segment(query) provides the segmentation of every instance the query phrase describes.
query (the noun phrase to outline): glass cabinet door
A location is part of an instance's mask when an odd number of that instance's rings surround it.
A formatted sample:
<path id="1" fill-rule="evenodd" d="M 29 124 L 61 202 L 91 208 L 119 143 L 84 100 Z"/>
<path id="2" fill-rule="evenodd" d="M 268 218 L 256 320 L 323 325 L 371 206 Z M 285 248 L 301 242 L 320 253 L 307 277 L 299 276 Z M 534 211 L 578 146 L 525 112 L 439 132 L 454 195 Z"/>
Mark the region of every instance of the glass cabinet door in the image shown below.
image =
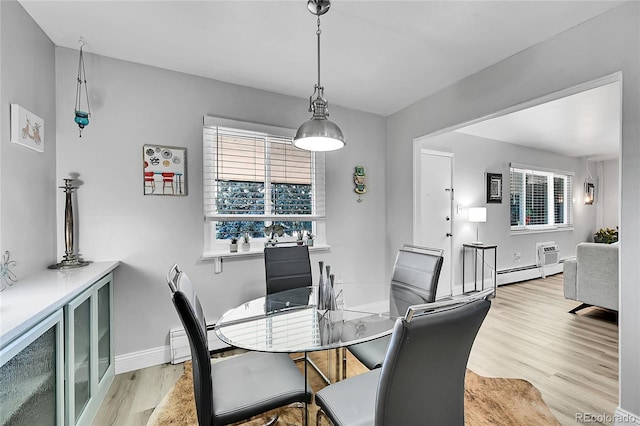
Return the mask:
<path id="1" fill-rule="evenodd" d="M 113 277 L 111 273 L 96 282 L 90 288 L 67 304 L 65 308 L 66 319 L 67 371 L 66 394 L 67 413 L 66 422 L 69 426 L 79 424 L 89 424 L 99 407 L 100 403 L 112 381 L 114 374 L 111 318 L 113 283 Z"/>
<path id="2" fill-rule="evenodd" d="M 91 396 L 91 365 L 90 361 L 91 351 L 91 335 L 92 291 L 87 291 L 66 306 L 66 320 L 68 333 L 66 337 L 67 351 L 67 367 L 69 376 L 66 384 L 67 390 L 67 419 L 69 424 L 75 424 L 79 418 Z"/>
<path id="3" fill-rule="evenodd" d="M 98 382 L 102 380 L 111 363 L 111 317 L 110 313 L 111 307 L 111 281 L 109 281 L 98 290 L 97 300 L 98 346 Z"/>
<path id="4" fill-rule="evenodd" d="M 64 394 L 63 349 L 62 309 L 19 337 L 0 351 L 0 411 L 0 425 L 62 425 L 64 412 Z"/>

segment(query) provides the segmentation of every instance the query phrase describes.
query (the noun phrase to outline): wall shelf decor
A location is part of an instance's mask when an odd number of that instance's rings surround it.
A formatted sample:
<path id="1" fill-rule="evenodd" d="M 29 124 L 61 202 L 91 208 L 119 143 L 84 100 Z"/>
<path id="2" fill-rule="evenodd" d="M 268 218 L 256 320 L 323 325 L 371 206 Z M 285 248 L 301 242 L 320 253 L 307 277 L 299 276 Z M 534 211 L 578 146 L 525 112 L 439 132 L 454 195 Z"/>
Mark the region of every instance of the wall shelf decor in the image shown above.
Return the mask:
<path id="1" fill-rule="evenodd" d="M 178 147 L 150 145 L 143 145 L 143 195 L 162 195 L 187 196 L 186 166 L 186 148 Z"/>
<path id="2" fill-rule="evenodd" d="M 486 203 L 502 203 L 502 185 L 503 181 L 502 174 L 496 173 L 486 173 Z"/>
<path id="3" fill-rule="evenodd" d="M 15 143 L 39 152 L 44 152 L 44 120 L 26 109 L 16 104 L 11 104 L 11 142 Z"/>
<path id="4" fill-rule="evenodd" d="M 354 190 L 358 195 L 357 203 L 362 202 L 362 194 L 366 193 L 366 188 L 365 177 L 366 175 L 364 166 L 355 166 L 354 178 L 354 182 L 355 186 Z"/>

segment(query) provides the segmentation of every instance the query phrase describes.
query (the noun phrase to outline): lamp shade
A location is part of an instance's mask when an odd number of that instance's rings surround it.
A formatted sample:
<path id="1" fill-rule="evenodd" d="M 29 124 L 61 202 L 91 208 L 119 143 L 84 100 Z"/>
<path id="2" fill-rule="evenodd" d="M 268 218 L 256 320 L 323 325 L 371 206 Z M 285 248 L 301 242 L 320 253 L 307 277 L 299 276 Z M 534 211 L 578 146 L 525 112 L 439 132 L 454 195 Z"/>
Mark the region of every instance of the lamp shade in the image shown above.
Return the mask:
<path id="1" fill-rule="evenodd" d="M 299 128 L 294 138 L 294 145 L 299 148 L 311 151 L 331 151 L 339 149 L 345 146 L 345 138 L 340 128 L 333 122 L 325 118 L 318 118 L 314 117 L 303 123 Z"/>
<path id="2" fill-rule="evenodd" d="M 468 211 L 468 221 L 471 222 L 486 222 L 487 218 L 486 213 L 486 207 L 471 207 Z"/>

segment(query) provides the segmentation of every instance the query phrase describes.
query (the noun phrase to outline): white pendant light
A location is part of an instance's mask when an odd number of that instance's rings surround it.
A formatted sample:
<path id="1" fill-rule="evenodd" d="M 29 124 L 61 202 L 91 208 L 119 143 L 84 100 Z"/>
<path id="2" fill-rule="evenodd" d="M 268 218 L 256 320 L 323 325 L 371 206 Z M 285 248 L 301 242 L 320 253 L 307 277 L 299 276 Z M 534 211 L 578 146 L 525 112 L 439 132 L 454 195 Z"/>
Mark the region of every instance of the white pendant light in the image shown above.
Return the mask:
<path id="1" fill-rule="evenodd" d="M 309 112 L 313 114 L 310 120 L 303 123 L 299 128 L 294 138 L 294 145 L 299 148 L 310 151 L 330 151 L 339 149 L 345 146 L 346 142 L 343 134 L 339 127 L 327 118 L 329 116 L 328 107 L 328 103 L 324 97 L 324 88 L 320 82 L 320 16 L 327 12 L 331 5 L 330 0 L 308 0 L 307 6 L 310 12 L 317 16 L 317 45 L 318 67 L 318 81 L 314 88 L 314 92 L 310 98 Z M 317 98 L 313 98 L 317 93 Z"/>

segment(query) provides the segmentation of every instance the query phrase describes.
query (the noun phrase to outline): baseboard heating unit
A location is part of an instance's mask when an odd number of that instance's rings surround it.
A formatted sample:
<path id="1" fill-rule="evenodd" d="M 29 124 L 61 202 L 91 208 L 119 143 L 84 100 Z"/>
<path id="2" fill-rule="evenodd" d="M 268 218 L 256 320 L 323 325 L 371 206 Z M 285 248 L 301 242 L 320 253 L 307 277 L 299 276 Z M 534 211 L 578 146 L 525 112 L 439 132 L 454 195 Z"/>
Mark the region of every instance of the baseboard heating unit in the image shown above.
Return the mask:
<path id="1" fill-rule="evenodd" d="M 497 281 L 498 285 L 508 284 L 518 282 L 540 278 L 544 278 L 548 275 L 552 275 L 563 272 L 563 266 L 564 258 L 553 264 L 542 266 L 534 265 L 530 265 L 513 268 L 498 270 L 497 273 Z"/>

